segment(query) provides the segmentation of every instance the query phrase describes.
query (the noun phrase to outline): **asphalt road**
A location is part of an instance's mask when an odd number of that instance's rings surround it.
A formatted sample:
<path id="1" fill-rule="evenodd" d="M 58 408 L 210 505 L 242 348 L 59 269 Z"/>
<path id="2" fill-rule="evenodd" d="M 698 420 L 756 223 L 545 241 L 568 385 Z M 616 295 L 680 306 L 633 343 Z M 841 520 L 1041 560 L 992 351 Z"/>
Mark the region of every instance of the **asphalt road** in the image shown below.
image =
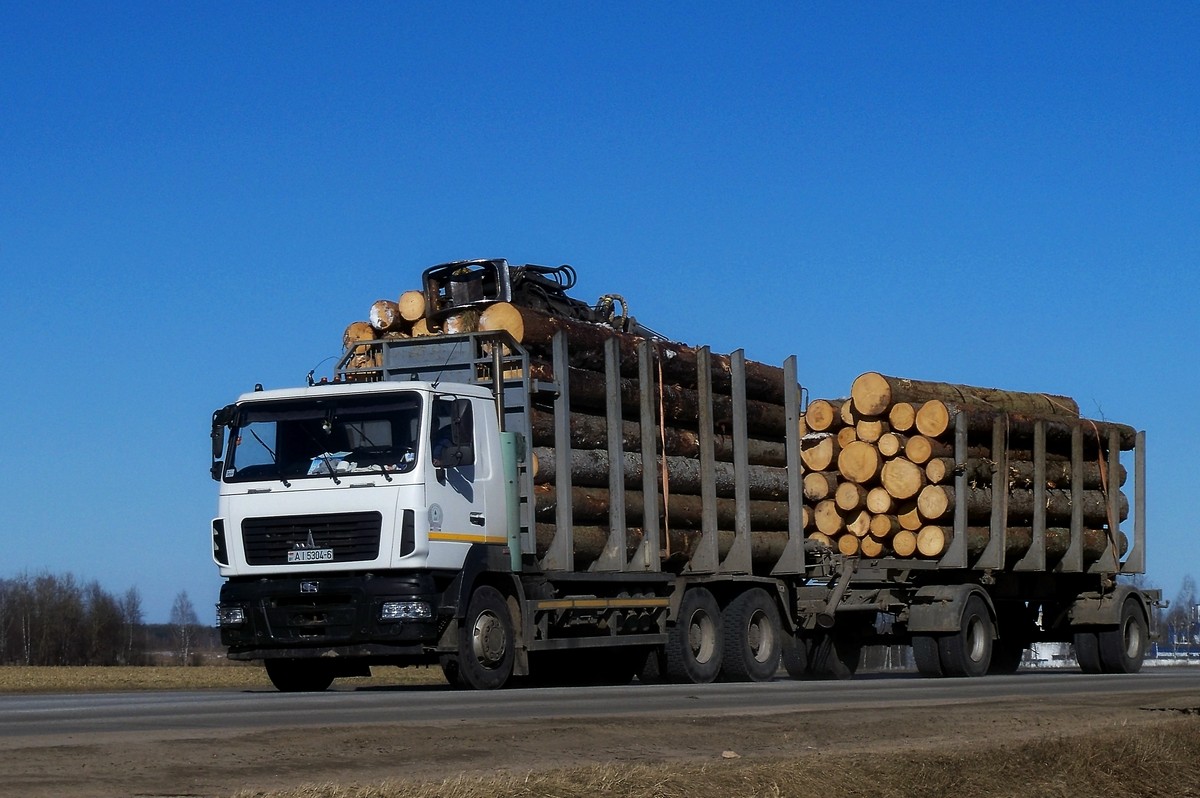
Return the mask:
<path id="1" fill-rule="evenodd" d="M 50 737 L 129 734 L 197 737 L 275 728 L 297 729 L 378 723 L 443 723 L 565 718 L 634 717 L 665 715 L 762 715 L 787 712 L 966 704 L 1010 700 L 1052 700 L 1073 695 L 1142 694 L 1150 707 L 1155 695 L 1195 690 L 1196 708 L 1200 711 L 1200 669 L 1149 669 L 1135 676 L 1088 676 L 1073 672 L 1029 672 L 979 679 L 925 679 L 912 676 L 865 676 L 849 682 L 797 682 L 783 679 L 764 684 L 634 685 L 623 687 L 514 689 L 492 692 L 465 692 L 437 687 L 355 688 L 348 679 L 344 688 L 318 694 L 284 694 L 271 691 L 230 691 L 0 696 L 0 747 L 50 742 Z"/>

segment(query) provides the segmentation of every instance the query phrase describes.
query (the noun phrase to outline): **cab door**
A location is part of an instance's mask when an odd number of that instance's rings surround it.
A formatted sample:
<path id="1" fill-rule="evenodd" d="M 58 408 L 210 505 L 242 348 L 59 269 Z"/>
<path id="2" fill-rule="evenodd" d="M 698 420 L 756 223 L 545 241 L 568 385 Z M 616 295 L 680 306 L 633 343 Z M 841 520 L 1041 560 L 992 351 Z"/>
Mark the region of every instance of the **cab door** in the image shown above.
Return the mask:
<path id="1" fill-rule="evenodd" d="M 498 438 L 494 416 L 489 403 L 476 398 L 439 394 L 432 400 L 427 453 L 430 478 L 427 485 L 430 566 L 459 568 L 471 544 L 507 544 L 502 471 L 498 459 Z"/>

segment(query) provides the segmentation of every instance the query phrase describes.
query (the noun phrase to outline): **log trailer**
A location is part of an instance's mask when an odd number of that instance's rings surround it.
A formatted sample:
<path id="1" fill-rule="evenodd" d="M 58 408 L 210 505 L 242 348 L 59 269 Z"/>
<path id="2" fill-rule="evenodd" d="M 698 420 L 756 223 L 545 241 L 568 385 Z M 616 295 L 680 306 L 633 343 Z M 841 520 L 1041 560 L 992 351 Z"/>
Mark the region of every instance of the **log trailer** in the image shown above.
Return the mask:
<path id="1" fill-rule="evenodd" d="M 485 690 L 516 682 L 613 683 L 654 676 L 681 682 L 772 679 L 782 666 L 791 677 L 850 677 L 866 644 L 911 644 L 918 671 L 928 676 L 975 676 L 1016 670 L 1024 650 L 1037 641 L 1071 641 L 1085 671 L 1131 673 L 1140 670 L 1160 596 L 1117 578 L 1145 570 L 1145 433 L 1032 418 L 1020 443 L 1007 416 L 997 416 L 990 518 L 982 530 L 968 511 L 978 475 L 960 468 L 945 489 L 954 509 L 944 551 L 935 557 L 846 556 L 809 533 L 803 488 L 803 399 L 794 356 L 779 369 L 666 342 L 628 317 L 618 296 L 591 307 L 566 297 L 571 273 L 492 260 L 449 263 L 426 271 L 422 282 L 431 320 L 509 302 L 548 318 L 551 340 L 524 344 L 505 331 L 383 338 L 349 347 L 331 380 L 289 389 L 256 389 L 212 414 L 212 476 L 219 484 L 219 513 L 212 523 L 213 558 L 223 579 L 217 614 L 222 641 L 233 660 L 261 660 L 280 691 L 323 691 L 338 677 L 369 675 L 371 665 L 440 665 L 452 684 Z M 1096 458 L 1114 474 L 1125 450 L 1133 461 L 1132 538 L 1122 551 L 1115 541 L 1088 555 L 1080 513 L 1052 531 L 1044 513 L 1048 439 L 1063 434 L 1075 475 Z M 1019 535 L 1009 530 L 1004 457 L 1018 445 L 1029 451 L 1035 475 L 1033 517 Z M 968 413 L 962 412 L 952 435 L 955 461 L 969 460 Z M 690 429 L 680 431 L 677 409 L 687 406 Z M 747 391 L 779 402 L 765 409 Z M 1112 490 L 1111 521 L 1123 496 Z"/>

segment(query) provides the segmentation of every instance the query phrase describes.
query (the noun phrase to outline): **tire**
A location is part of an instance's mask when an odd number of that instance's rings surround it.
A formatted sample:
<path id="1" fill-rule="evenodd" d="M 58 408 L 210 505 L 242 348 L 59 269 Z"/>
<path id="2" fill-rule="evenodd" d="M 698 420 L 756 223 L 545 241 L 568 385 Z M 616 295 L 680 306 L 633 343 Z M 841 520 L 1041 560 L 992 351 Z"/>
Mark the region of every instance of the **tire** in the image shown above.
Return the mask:
<path id="1" fill-rule="evenodd" d="M 808 650 L 804 639 L 798 635 L 785 632 L 782 634 L 781 659 L 783 667 L 790 678 L 797 680 L 806 679 L 809 675 Z"/>
<path id="2" fill-rule="evenodd" d="M 1021 641 L 1006 640 L 1002 636 L 994 642 L 991 659 L 987 672 L 994 675 L 1013 674 L 1017 672 L 1023 659 L 1025 648 Z"/>
<path id="3" fill-rule="evenodd" d="M 513 623 L 505 597 L 495 588 L 485 585 L 475 589 L 468 604 L 468 610 L 459 631 L 458 651 L 455 663 L 442 662 L 443 669 L 449 677 L 452 672 L 459 686 L 482 690 L 498 689 L 504 686 L 512 674 L 515 657 L 515 637 Z"/>
<path id="4" fill-rule="evenodd" d="M 1074 635 L 1074 646 L 1077 661 L 1082 672 L 1086 674 L 1097 674 L 1102 672 L 1098 634 L 1094 631 L 1076 631 Z"/>
<path id="5" fill-rule="evenodd" d="M 782 634 L 779 612 L 770 595 L 762 588 L 751 588 L 737 596 L 722 612 L 723 626 L 723 651 L 721 661 L 721 676 L 725 681 L 758 682 L 771 680 L 779 670 L 781 656 Z"/>
<path id="6" fill-rule="evenodd" d="M 270 682 L 281 692 L 323 692 L 331 685 L 334 678 L 332 666 L 320 660 L 269 659 L 264 662 Z"/>
<path id="7" fill-rule="evenodd" d="M 809 675 L 813 678 L 831 680 L 847 680 L 853 678 L 859 665 L 863 646 L 855 634 L 837 634 L 831 631 L 821 631 L 808 638 L 806 642 Z"/>
<path id="8" fill-rule="evenodd" d="M 1106 629 L 1096 633 L 1101 669 L 1106 673 L 1132 674 L 1140 671 L 1145 657 L 1148 635 L 1148 626 L 1139 601 L 1131 596 L 1125 599 L 1122 607 L 1119 625 L 1114 629 Z"/>
<path id="9" fill-rule="evenodd" d="M 692 587 L 684 593 L 674 626 L 669 631 L 667 647 L 667 672 L 669 680 L 674 682 L 700 684 L 714 682 L 720 673 L 723 644 L 723 630 L 720 608 L 710 591 L 701 587 Z"/>
<path id="10" fill-rule="evenodd" d="M 914 659 L 919 674 L 925 677 L 938 678 L 945 675 L 942 668 L 938 642 L 938 638 L 932 635 L 917 635 L 912 638 L 912 647 Z"/>
<path id="11" fill-rule="evenodd" d="M 987 674 L 992 655 L 994 635 L 994 625 L 986 603 L 979 595 L 971 595 L 965 603 L 958 631 L 938 637 L 938 649 L 943 675 L 951 677 L 977 677 Z"/>

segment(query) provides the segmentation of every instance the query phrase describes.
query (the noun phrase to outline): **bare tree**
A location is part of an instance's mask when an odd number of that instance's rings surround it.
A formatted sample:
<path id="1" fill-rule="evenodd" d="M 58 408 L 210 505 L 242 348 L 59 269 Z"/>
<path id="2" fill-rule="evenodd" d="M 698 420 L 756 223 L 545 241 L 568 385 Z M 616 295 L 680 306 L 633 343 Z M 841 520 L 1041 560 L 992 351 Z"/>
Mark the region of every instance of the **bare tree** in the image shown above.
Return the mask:
<path id="1" fill-rule="evenodd" d="M 144 637 L 142 636 L 143 614 L 140 594 L 136 587 L 130 587 L 119 602 L 122 621 L 122 661 L 128 665 L 139 665 L 144 663 Z"/>
<path id="2" fill-rule="evenodd" d="M 194 606 L 185 589 L 176 596 L 173 604 L 170 617 L 170 623 L 174 631 L 180 664 L 186 665 L 191 663 L 196 630 L 199 622 Z"/>
<path id="3" fill-rule="evenodd" d="M 1179 592 L 1168 611 L 1166 618 L 1170 638 L 1176 646 L 1181 643 L 1185 645 L 1191 645 L 1197 643 L 1197 605 L 1200 601 L 1198 597 L 1197 584 L 1194 578 L 1190 574 L 1184 576 Z"/>

